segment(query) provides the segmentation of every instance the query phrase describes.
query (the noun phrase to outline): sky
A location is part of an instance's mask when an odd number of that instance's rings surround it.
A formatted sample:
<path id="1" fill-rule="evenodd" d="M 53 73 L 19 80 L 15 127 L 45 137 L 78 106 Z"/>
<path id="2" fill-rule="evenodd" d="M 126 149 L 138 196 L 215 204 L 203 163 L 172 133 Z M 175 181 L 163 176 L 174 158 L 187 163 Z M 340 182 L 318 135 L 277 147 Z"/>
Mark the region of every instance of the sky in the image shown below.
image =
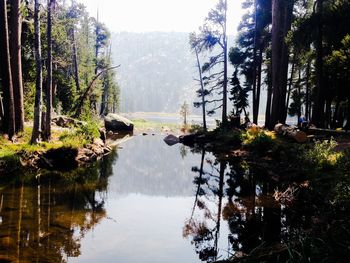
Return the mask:
<path id="1" fill-rule="evenodd" d="M 148 32 L 152 31 L 175 32 L 188 32 L 197 31 L 199 26 L 201 26 L 209 10 L 215 6 L 218 0 L 76 0 L 86 5 L 90 15 L 96 17 L 97 9 L 99 10 L 99 20 L 107 25 L 108 28 L 113 32 L 127 31 L 130 32 Z M 228 34 L 235 34 L 238 25 L 242 15 L 242 11 L 241 4 L 243 0 L 228 0 Z"/>

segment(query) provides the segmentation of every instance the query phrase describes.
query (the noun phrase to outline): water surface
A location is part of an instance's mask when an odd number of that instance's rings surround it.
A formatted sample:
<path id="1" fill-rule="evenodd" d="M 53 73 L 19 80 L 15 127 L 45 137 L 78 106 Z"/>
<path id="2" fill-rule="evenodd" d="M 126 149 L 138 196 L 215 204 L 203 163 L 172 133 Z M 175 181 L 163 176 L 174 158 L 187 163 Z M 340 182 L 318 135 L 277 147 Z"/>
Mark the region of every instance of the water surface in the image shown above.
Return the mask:
<path id="1" fill-rule="evenodd" d="M 274 202 L 270 194 L 274 191 L 276 184 L 267 180 L 266 172 L 254 169 L 241 160 L 223 160 L 201 150 L 194 151 L 182 145 L 166 146 L 161 135 L 151 136 L 136 136 L 120 146 L 117 150 L 93 166 L 63 174 L 40 172 L 36 174 L 17 174 L 3 183 L 0 189 L 0 261 L 9 262 L 92 262 L 155 263 L 159 262 L 178 263 L 212 262 L 219 259 L 227 258 L 237 252 L 247 253 L 263 242 L 280 242 L 286 232 L 286 217 L 281 206 Z"/>

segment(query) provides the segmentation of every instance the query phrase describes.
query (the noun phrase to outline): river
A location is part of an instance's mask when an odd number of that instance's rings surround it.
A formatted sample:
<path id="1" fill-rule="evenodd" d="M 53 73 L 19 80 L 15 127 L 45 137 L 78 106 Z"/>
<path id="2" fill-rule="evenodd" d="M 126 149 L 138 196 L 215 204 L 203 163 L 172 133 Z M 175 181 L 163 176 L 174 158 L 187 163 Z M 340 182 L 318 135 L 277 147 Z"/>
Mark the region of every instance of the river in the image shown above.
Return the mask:
<path id="1" fill-rule="evenodd" d="M 283 232 L 283 209 L 273 201 L 268 192 L 272 192 L 275 187 L 273 183 L 261 180 L 261 176 L 252 174 L 242 161 L 219 161 L 210 153 L 202 151 L 196 152 L 182 145 L 167 146 L 163 141 L 163 135 L 147 136 L 138 135 L 123 143 L 111 154 L 92 166 L 67 173 L 39 172 L 35 174 L 19 173 L 8 179 L 2 181 L 0 191 L 0 262 L 80 262 L 165 263 L 178 263 L 213 262 L 214 260 L 227 258 L 235 252 L 240 251 L 247 253 L 264 240 L 278 240 Z"/>

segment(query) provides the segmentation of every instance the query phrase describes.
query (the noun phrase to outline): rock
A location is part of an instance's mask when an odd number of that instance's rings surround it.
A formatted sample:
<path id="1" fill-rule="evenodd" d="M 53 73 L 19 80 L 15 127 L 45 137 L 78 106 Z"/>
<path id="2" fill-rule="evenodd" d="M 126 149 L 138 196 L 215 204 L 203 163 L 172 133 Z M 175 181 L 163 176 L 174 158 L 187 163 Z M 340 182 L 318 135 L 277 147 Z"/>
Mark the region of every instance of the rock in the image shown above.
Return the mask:
<path id="1" fill-rule="evenodd" d="M 144 133 L 141 134 L 144 136 L 148 135 L 148 134 L 144 132 Z"/>
<path id="2" fill-rule="evenodd" d="M 167 135 L 164 139 L 165 143 L 170 146 L 177 144 L 179 142 L 179 138 L 171 134 Z"/>
<path id="3" fill-rule="evenodd" d="M 93 140 L 93 144 L 98 145 L 96 146 L 104 147 L 104 143 L 102 139 L 98 138 L 96 138 Z"/>
<path id="4" fill-rule="evenodd" d="M 76 127 L 84 125 L 85 125 L 88 123 L 65 116 L 58 116 L 53 118 L 52 119 L 52 123 L 53 123 L 60 127 L 66 127 L 64 128 L 72 127 Z"/>
<path id="5" fill-rule="evenodd" d="M 51 149 L 41 155 L 38 162 L 39 163 L 39 167 L 48 169 L 53 170 L 57 170 L 64 171 L 71 170 L 78 167 L 78 161 L 77 163 L 76 158 L 78 155 L 78 150 L 73 148 L 67 147 L 62 147 L 55 149 Z"/>
<path id="6" fill-rule="evenodd" d="M 166 126 L 162 126 L 162 131 L 165 132 L 169 132 L 172 130 L 170 128 Z"/>
<path id="7" fill-rule="evenodd" d="M 104 121 L 106 130 L 111 131 L 133 131 L 134 125 L 131 121 L 117 114 L 113 114 L 111 113 L 106 116 L 105 117 Z"/>
<path id="8" fill-rule="evenodd" d="M 106 134 L 106 129 L 104 128 L 99 128 L 100 138 L 103 142 L 104 144 L 105 142 L 107 137 Z"/>

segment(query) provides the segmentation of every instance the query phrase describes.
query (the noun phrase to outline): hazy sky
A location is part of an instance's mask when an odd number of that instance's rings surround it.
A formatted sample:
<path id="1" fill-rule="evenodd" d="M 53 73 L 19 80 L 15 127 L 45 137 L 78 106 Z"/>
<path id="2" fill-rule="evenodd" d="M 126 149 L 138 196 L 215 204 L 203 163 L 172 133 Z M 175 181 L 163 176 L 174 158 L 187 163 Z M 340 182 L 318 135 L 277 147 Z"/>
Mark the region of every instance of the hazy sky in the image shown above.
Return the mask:
<path id="1" fill-rule="evenodd" d="M 197 30 L 202 23 L 209 10 L 217 4 L 218 0 L 78 0 L 76 1 L 84 3 L 92 16 L 96 16 L 98 7 L 100 20 L 106 24 L 111 31 L 117 32 L 121 31 L 140 32 L 154 31 L 179 32 L 189 32 Z M 228 33 L 233 34 L 236 30 L 242 14 L 241 4 L 243 0 L 228 0 Z"/>

